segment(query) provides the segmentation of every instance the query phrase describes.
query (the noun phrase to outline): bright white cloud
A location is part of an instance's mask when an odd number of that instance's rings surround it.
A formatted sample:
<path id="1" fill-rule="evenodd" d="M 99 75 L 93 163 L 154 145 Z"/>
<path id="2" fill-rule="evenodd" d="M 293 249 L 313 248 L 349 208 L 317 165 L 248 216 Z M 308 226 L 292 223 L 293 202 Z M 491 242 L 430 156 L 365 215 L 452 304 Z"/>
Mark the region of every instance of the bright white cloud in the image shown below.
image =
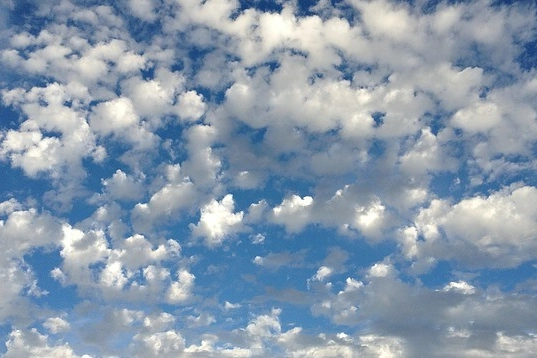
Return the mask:
<path id="1" fill-rule="evenodd" d="M 75 357 L 89 358 L 89 355 L 80 356 L 75 354 L 72 349 L 68 344 L 63 344 L 60 342 L 56 345 L 49 345 L 48 336 L 41 334 L 34 328 L 29 331 L 15 330 L 11 332 L 7 341 L 6 344 L 7 351 L 4 356 L 7 357 L 19 357 L 23 356 L 40 357 L 56 357 L 77 358 Z"/>
<path id="2" fill-rule="evenodd" d="M 172 304 L 178 304 L 187 301 L 192 298 L 192 289 L 194 285 L 195 276 L 186 270 L 182 269 L 177 273 L 178 280 L 173 282 L 169 288 L 167 294 L 167 301 Z"/>
<path id="3" fill-rule="evenodd" d="M 199 223 L 191 226 L 192 230 L 192 234 L 196 237 L 204 237 L 204 243 L 209 247 L 213 247 L 221 245 L 226 237 L 241 230 L 242 226 L 243 212 L 234 213 L 234 202 L 232 194 L 228 194 L 219 202 L 215 200 L 200 209 L 201 215 Z"/>
<path id="4" fill-rule="evenodd" d="M 430 255 L 440 259 L 454 259 L 466 265 L 473 267 L 511 267 L 533 258 L 533 243 L 532 239 L 537 231 L 535 218 L 537 213 L 532 204 L 533 200 L 537 199 L 537 192 L 534 187 L 524 186 L 514 186 L 492 193 L 487 197 L 475 197 L 464 199 L 458 203 L 451 205 L 444 200 L 433 200 L 428 208 L 422 209 L 415 219 L 417 231 L 407 231 L 405 242 L 408 252 L 425 259 Z M 418 239 L 419 235 L 423 236 L 423 241 Z"/>
<path id="5" fill-rule="evenodd" d="M 309 217 L 313 203 L 313 198 L 309 196 L 302 197 L 294 195 L 289 198 L 284 199 L 281 204 L 273 209 L 272 213 L 274 222 L 285 226 L 287 231 L 292 232 L 297 232 L 301 230 L 309 223 L 310 219 Z"/>
<path id="6" fill-rule="evenodd" d="M 106 189 L 109 193 L 111 198 L 115 199 L 126 200 L 134 200 L 138 199 L 142 197 L 144 193 L 144 188 L 141 180 L 137 180 L 129 176 L 124 172 L 118 169 L 111 178 L 103 180 L 103 184 Z"/>

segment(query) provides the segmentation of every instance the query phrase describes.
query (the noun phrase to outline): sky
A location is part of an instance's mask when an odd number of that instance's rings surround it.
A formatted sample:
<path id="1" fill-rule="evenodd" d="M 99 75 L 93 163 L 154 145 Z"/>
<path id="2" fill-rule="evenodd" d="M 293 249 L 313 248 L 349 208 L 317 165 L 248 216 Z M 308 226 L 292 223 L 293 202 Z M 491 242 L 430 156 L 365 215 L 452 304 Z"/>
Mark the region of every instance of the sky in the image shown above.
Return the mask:
<path id="1" fill-rule="evenodd" d="M 534 1 L 259 0 L 0 0 L 0 357 L 535 357 L 537 352 L 537 9 Z"/>

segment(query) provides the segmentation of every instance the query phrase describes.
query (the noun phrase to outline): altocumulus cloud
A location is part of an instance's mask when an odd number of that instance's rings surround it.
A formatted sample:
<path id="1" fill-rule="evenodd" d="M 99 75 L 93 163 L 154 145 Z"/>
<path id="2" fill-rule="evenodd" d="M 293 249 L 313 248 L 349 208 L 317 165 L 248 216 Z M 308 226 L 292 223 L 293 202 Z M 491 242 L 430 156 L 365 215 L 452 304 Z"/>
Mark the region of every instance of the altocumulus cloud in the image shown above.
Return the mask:
<path id="1" fill-rule="evenodd" d="M 3 339 L 0 355 L 9 357 L 534 357 L 537 353 L 537 67 L 537 9 L 532 2 L 360 0 L 324 1 L 154 0 L 84 1 L 80 0 L 2 1 L 0 10 L 0 164 L 2 175 L 0 190 L 0 335 Z"/>

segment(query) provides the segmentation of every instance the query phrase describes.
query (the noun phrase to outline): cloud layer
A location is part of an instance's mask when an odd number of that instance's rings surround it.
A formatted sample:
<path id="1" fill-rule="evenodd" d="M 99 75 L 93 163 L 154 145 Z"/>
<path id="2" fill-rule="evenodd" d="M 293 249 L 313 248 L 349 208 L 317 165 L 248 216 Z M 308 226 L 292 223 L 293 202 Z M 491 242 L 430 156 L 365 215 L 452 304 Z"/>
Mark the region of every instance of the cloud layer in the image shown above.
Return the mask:
<path id="1" fill-rule="evenodd" d="M 197 357 L 341 357 L 442 356 L 531 357 L 537 353 L 536 294 L 537 233 L 536 142 L 537 134 L 536 7 L 529 3 L 478 1 L 397 1 L 381 0 L 248 2 L 232 0 L 136 0 L 106 1 L 48 0 L 37 3 L 0 1 L 0 28 L 1 90 L 0 165 L 4 174 L 0 202 L 0 287 L 0 332 L 6 345 L 0 351 L 4 357 Z"/>

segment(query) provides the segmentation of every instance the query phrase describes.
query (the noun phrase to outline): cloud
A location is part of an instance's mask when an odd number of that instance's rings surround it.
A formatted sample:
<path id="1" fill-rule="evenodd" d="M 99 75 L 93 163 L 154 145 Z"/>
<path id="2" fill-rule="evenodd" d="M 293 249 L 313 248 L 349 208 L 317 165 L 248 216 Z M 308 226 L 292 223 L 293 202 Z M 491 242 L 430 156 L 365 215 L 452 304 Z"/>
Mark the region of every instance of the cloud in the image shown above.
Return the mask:
<path id="1" fill-rule="evenodd" d="M 69 331 L 70 327 L 70 325 L 67 321 L 60 317 L 53 317 L 49 318 L 43 323 L 43 327 L 47 329 L 50 333 L 55 334 L 60 332 L 64 332 Z"/>
<path id="2" fill-rule="evenodd" d="M 272 210 L 273 219 L 275 223 L 283 224 L 289 232 L 297 232 L 303 229 L 308 223 L 309 219 L 310 207 L 313 203 L 313 198 L 309 196 L 302 197 L 294 195 L 289 198 L 283 200 L 283 202 Z"/>
<path id="3" fill-rule="evenodd" d="M 212 247 L 218 246 L 222 244 L 225 238 L 241 230 L 242 226 L 243 212 L 233 213 L 234 207 L 234 202 L 232 194 L 228 194 L 219 202 L 214 200 L 205 206 L 201 208 L 201 216 L 198 225 L 191 225 L 192 233 L 195 237 L 203 237 L 205 245 Z"/>
<path id="4" fill-rule="evenodd" d="M 271 270 L 278 270 L 283 267 L 300 267 L 304 265 L 305 261 L 306 251 L 300 251 L 294 253 L 286 252 L 274 253 L 270 253 L 263 257 L 257 256 L 253 259 L 253 263 L 259 266 L 267 268 Z"/>
<path id="5" fill-rule="evenodd" d="M 134 200 L 138 199 L 142 197 L 144 192 L 144 188 L 142 182 L 126 175 L 126 173 L 118 169 L 111 178 L 103 180 L 103 184 L 112 199 L 127 200 Z"/>
<path id="6" fill-rule="evenodd" d="M 155 4 L 153 0 L 128 0 L 128 6 L 131 11 L 133 15 L 142 20 L 151 22 L 155 20 L 156 16 L 154 12 Z"/>
<path id="7" fill-rule="evenodd" d="M 533 259 L 532 239 L 535 235 L 537 229 L 535 225 L 535 211 L 530 204 L 536 194 L 535 187 L 513 185 L 493 193 L 485 197 L 481 196 L 466 198 L 455 204 L 451 205 L 445 200 L 433 200 L 428 208 L 423 208 L 416 217 L 416 230 L 408 229 L 404 232 L 404 243 L 406 256 L 422 259 L 433 257 L 439 260 L 455 260 L 466 266 L 473 267 L 514 267 L 523 262 Z"/>
<path id="8" fill-rule="evenodd" d="M 183 269 L 178 272 L 178 280 L 172 283 L 167 293 L 167 301 L 172 304 L 176 304 L 184 302 L 191 299 L 191 291 L 194 284 L 195 276 L 187 271 Z"/>
<path id="9" fill-rule="evenodd" d="M 326 277 L 327 278 L 333 273 L 333 269 L 329 267 L 325 266 L 321 266 L 317 271 L 317 273 L 313 276 L 312 280 L 324 281 Z"/>
<path id="10" fill-rule="evenodd" d="M 89 355 L 77 356 L 68 344 L 49 345 L 48 336 L 40 334 L 35 328 L 29 331 L 15 330 L 10 333 L 8 341 L 6 343 L 7 351 L 4 356 L 7 357 L 34 356 L 58 356 L 70 358 L 82 357 L 85 358 L 91 357 Z"/>
<path id="11" fill-rule="evenodd" d="M 34 208 L 26 208 L 21 204 L 13 200 L 9 200 L 0 204 L 4 208 L 0 222 L 0 247 L 5 254 L 0 260 L 0 276 L 4 285 L 3 294 L 1 298 L 0 321 L 15 319 L 23 319 L 29 314 L 32 306 L 27 299 L 31 297 L 39 297 L 48 293 L 40 287 L 33 268 L 26 263 L 25 256 L 38 249 L 48 249 L 59 246 L 62 235 L 61 223 L 48 213 L 40 213 Z"/>
<path id="12" fill-rule="evenodd" d="M 393 1 L 243 2 L 232 0 L 129 0 L 95 3 L 52 0 L 31 4 L 0 0 L 1 43 L 0 166 L 3 174 L 0 195 L 0 278 L 3 282 L 0 312 L 6 356 L 231 356 L 368 356 L 526 356 L 535 351 L 535 285 L 536 187 L 537 83 L 535 76 L 536 7 L 530 3 Z"/>

